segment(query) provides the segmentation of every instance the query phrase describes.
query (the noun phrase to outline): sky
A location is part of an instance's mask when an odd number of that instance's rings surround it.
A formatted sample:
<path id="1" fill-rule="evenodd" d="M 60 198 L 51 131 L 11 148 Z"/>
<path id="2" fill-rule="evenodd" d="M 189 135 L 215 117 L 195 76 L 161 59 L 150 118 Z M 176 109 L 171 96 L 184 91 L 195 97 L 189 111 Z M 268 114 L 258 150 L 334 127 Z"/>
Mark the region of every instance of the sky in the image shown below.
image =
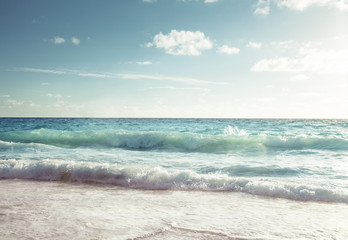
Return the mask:
<path id="1" fill-rule="evenodd" d="M 348 118 L 348 0 L 117 0 L 61 0 L 57 1 L 37 0 L 1 0 L 0 5 L 0 117 L 110 117 L 217 118 Z"/>

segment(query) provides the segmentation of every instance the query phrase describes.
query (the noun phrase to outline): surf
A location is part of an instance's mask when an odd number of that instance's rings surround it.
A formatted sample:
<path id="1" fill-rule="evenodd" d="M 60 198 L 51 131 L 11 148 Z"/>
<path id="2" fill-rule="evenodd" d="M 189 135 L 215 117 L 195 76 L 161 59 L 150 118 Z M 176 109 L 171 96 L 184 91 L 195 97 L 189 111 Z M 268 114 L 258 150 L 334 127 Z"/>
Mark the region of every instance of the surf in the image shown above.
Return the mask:
<path id="1" fill-rule="evenodd" d="M 162 131 L 164 132 L 146 131 L 106 130 L 70 131 L 47 129 L 34 129 L 36 130 L 0 132 L 0 140 L 3 144 L 8 143 L 32 144 L 33 143 L 60 147 L 65 148 L 77 148 L 81 147 L 98 148 L 121 148 L 129 150 L 145 151 L 152 150 L 174 152 L 222 153 L 232 153 L 238 151 L 254 152 L 294 150 L 309 150 L 314 149 L 318 150 L 339 151 L 348 150 L 348 140 L 341 137 L 321 136 L 307 136 L 303 135 L 297 136 L 269 135 L 263 134 L 253 135 L 249 135 L 243 130 L 230 129 L 223 134 L 212 135 L 186 132 Z"/>
<path id="2" fill-rule="evenodd" d="M 48 181 L 75 182 L 91 184 L 100 184 L 113 185 L 128 188 L 147 190 L 165 190 L 227 192 L 240 192 L 267 197 L 276 198 L 284 198 L 299 201 L 308 201 L 337 202 L 348 203 L 348 191 L 341 189 L 333 189 L 323 186 L 316 186 L 308 184 L 301 184 L 293 182 L 285 182 L 273 181 L 269 178 L 238 177 L 221 172 L 207 173 L 198 173 L 191 170 L 171 170 L 158 167 L 151 168 L 127 167 L 104 163 L 86 162 L 61 161 L 55 160 L 29 161 L 10 159 L 6 160 L 0 160 L 0 179 L 22 179 Z M 281 172 L 288 169 L 280 169 Z"/>

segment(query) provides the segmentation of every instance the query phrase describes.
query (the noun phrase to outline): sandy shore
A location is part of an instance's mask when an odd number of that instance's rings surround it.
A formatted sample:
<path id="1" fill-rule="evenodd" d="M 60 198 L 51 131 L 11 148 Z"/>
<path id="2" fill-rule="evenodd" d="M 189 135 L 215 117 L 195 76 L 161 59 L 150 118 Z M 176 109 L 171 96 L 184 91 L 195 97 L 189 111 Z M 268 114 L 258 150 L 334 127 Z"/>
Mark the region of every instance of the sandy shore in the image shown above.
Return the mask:
<path id="1" fill-rule="evenodd" d="M 246 194 L 234 193 L 206 192 L 160 191 L 146 191 L 126 189 L 110 186 L 85 185 L 68 183 L 12 180 L 0 180 L 0 239 L 348 239 L 348 204 L 338 204 L 292 201 L 281 199 L 262 198 Z"/>

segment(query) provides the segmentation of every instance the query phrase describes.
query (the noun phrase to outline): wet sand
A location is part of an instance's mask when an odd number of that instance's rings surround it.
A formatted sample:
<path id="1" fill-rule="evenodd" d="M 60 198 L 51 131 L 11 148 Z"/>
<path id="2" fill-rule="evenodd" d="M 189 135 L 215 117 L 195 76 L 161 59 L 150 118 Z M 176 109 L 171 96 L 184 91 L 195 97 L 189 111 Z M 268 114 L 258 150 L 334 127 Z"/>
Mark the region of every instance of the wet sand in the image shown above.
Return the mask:
<path id="1" fill-rule="evenodd" d="M 0 239 L 7 239 L 348 239 L 348 205 L 327 203 L 293 201 L 284 199 L 264 198 L 241 193 L 185 191 L 150 191 L 126 189 L 113 186 L 16 180 L 0 180 Z"/>

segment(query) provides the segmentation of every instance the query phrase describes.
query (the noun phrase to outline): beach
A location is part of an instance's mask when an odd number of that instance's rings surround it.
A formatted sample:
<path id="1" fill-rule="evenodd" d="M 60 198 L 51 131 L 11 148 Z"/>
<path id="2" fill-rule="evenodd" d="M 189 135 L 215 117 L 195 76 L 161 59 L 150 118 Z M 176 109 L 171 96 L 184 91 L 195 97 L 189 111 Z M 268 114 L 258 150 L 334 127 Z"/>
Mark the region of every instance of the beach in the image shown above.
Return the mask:
<path id="1" fill-rule="evenodd" d="M 154 191 L 127 189 L 111 186 L 80 184 L 70 184 L 59 182 L 46 182 L 15 180 L 1 180 L 0 222 L 1 239 L 343 239 L 347 239 L 348 209 L 347 204 L 334 204 L 310 202 L 302 202 L 253 196 L 249 194 L 216 192 Z"/>

